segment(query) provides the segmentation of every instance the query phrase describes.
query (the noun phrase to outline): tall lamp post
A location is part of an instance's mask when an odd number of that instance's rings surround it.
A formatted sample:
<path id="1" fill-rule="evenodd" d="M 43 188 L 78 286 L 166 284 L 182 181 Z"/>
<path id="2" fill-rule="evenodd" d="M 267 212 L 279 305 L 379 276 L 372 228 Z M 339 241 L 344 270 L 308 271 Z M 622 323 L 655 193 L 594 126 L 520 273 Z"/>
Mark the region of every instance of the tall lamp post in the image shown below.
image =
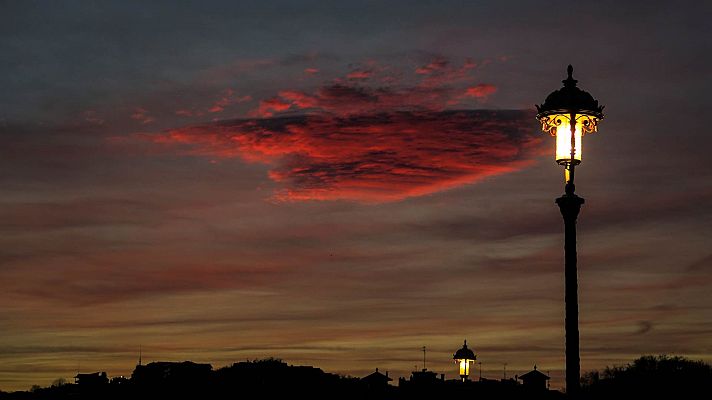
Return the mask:
<path id="1" fill-rule="evenodd" d="M 573 68 L 570 64 L 567 69 L 568 77 L 563 81 L 564 87 L 549 94 L 542 105 L 537 105 L 537 119 L 541 122 L 543 131 L 550 134 L 556 138 L 556 162 L 564 167 L 565 175 L 565 194 L 556 199 L 564 220 L 565 236 L 565 324 L 566 356 L 566 392 L 571 397 L 577 397 L 580 387 L 580 370 L 579 347 L 577 277 L 576 230 L 577 217 L 584 199 L 576 195 L 574 182 L 575 167 L 581 163 L 582 145 L 582 137 L 586 134 L 596 132 L 598 123 L 603 117 L 603 108 L 589 93 L 578 88 L 577 81 L 572 76 Z"/>

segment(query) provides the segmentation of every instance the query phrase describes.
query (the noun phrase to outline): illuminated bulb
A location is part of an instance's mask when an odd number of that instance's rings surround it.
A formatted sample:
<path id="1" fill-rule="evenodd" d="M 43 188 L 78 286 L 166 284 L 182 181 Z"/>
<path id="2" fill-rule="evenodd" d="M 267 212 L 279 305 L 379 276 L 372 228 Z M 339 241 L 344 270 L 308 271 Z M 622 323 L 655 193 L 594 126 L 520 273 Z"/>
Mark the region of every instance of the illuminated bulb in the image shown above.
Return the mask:
<path id="1" fill-rule="evenodd" d="M 556 116 L 556 117 L 560 123 L 556 128 L 556 160 L 559 164 L 571 161 L 571 128 L 569 118 L 565 116 Z M 580 162 L 581 160 L 582 144 L 582 129 L 581 122 L 577 122 L 576 124 L 574 136 L 575 136 L 575 150 L 574 159 Z"/>
<path id="2" fill-rule="evenodd" d="M 469 364 L 470 360 L 465 359 L 461 359 L 460 361 L 459 359 L 459 372 L 460 376 L 466 377 L 469 376 Z"/>

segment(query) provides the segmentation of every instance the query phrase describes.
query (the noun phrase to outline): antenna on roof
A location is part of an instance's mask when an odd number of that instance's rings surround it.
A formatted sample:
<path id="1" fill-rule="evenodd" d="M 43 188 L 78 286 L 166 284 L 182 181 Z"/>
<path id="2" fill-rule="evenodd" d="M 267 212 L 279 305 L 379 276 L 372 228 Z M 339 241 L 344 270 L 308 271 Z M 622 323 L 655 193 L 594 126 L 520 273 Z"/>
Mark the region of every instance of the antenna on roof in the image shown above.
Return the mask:
<path id="1" fill-rule="evenodd" d="M 140 344 L 139 347 L 139 356 L 138 365 L 141 366 L 142 366 L 142 349 Z"/>
<path id="2" fill-rule="evenodd" d="M 426 347 L 424 346 L 422 347 L 423 355 L 423 371 L 426 371 Z"/>

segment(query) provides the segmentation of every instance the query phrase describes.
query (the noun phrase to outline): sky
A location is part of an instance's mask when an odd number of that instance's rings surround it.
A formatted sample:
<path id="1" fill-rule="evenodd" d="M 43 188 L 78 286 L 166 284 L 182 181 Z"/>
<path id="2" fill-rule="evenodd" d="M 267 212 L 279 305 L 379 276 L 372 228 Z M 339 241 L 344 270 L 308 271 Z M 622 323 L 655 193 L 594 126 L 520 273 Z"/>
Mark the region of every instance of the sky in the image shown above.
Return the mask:
<path id="1" fill-rule="evenodd" d="M 643 354 L 676 354 L 712 363 L 712 169 L 708 161 L 712 140 L 706 124 L 712 90 L 710 4 L 703 2 L 438 1 L 89 2 L 1 2 L 0 7 L 0 326 L 0 390 L 19 390 L 92 371 L 129 376 L 142 352 L 143 362 L 192 360 L 222 367 L 237 361 L 273 357 L 346 375 L 363 376 L 376 369 L 401 377 L 422 366 L 422 346 L 426 346 L 426 368 L 456 378 L 452 355 L 465 340 L 478 356 L 485 377 L 520 374 L 536 366 L 552 375 L 552 389 L 564 386 L 563 223 L 554 199 L 563 193 L 563 171 L 554 161 L 554 139 L 541 132 L 533 107 L 561 86 L 569 63 L 580 86 L 606 106 L 598 132 L 584 137 L 582 165 L 577 170 L 577 193 L 586 199 L 578 221 L 581 362 L 583 372 L 626 363 Z"/>

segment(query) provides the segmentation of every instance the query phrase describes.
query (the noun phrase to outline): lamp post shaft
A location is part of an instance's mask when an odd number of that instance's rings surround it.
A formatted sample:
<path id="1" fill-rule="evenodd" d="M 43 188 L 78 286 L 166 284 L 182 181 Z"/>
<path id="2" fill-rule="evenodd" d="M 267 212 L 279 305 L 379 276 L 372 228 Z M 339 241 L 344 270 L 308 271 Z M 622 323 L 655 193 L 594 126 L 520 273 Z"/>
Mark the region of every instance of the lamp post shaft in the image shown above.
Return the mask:
<path id="1" fill-rule="evenodd" d="M 573 193 L 573 183 L 567 186 L 567 193 L 556 200 L 564 220 L 565 236 L 564 248 L 565 252 L 565 329 L 566 351 L 566 390 L 569 397 L 574 398 L 578 395 L 580 383 L 579 333 L 578 326 L 578 301 L 576 231 L 576 223 L 579 212 L 584 199 Z"/>

